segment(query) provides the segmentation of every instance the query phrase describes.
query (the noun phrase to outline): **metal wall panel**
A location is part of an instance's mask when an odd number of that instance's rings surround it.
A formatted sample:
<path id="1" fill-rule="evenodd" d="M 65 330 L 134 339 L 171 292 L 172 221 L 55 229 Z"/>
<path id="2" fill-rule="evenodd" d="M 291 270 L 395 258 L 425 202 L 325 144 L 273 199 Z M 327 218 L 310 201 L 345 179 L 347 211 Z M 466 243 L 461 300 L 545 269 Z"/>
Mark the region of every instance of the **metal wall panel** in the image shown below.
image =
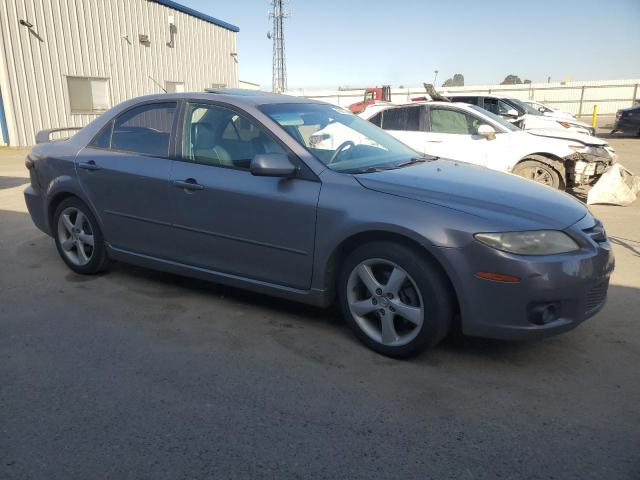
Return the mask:
<path id="1" fill-rule="evenodd" d="M 33 144 L 37 131 L 48 128 L 85 125 L 98 115 L 92 114 L 71 114 L 66 76 L 108 77 L 111 106 L 130 98 L 151 93 L 161 93 L 166 81 L 183 82 L 187 91 L 200 91 L 214 84 L 225 84 L 233 88 L 238 85 L 237 61 L 231 54 L 236 52 L 236 33 L 227 29 L 155 2 L 144 0 L 0 0 L 0 85 L 3 95 L 10 144 L 14 146 Z M 173 16 L 175 25 L 174 42 L 170 46 L 169 16 Z M 148 35 L 150 42 L 146 45 L 138 41 L 141 34 Z M 22 19 L 34 24 L 32 29 L 18 23 Z"/>

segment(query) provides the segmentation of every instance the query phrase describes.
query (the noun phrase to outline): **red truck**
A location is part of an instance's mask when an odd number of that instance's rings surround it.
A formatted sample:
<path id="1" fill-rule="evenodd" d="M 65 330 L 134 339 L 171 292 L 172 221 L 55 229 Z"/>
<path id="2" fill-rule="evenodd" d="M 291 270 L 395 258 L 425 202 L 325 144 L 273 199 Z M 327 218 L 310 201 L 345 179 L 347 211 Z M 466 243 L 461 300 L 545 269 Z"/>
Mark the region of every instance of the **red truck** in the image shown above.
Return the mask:
<path id="1" fill-rule="evenodd" d="M 365 91 L 363 101 L 352 104 L 348 107 L 351 112 L 355 114 L 361 113 L 363 111 L 370 105 L 383 101 L 390 102 L 391 100 L 391 86 L 385 85 L 387 86 L 367 88 Z"/>

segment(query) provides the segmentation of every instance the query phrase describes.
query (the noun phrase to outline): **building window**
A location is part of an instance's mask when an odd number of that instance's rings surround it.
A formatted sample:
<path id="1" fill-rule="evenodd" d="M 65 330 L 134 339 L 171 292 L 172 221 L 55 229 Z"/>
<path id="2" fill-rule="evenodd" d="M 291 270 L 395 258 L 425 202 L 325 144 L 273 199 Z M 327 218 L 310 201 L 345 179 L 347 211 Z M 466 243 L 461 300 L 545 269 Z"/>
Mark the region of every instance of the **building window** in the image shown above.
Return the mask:
<path id="1" fill-rule="evenodd" d="M 184 83 L 182 82 L 166 81 L 165 84 L 165 89 L 167 93 L 180 93 L 185 91 Z"/>
<path id="2" fill-rule="evenodd" d="M 68 76 L 67 80 L 71 113 L 100 113 L 105 111 L 110 107 L 108 79 L 104 78 L 78 77 L 74 77 Z"/>

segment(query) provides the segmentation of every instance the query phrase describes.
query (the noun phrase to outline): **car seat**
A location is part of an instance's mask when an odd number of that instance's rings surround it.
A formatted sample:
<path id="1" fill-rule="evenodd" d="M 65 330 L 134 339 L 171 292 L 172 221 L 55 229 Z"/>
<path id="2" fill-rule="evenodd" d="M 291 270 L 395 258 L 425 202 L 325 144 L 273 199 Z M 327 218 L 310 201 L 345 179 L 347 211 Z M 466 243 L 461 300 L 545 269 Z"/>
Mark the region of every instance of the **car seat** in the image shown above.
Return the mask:
<path id="1" fill-rule="evenodd" d="M 234 164 L 229 153 L 225 148 L 218 144 L 214 129 L 209 124 L 203 123 L 194 123 L 191 128 L 191 138 L 192 154 L 193 160 L 203 163 L 213 165 L 234 167 Z"/>

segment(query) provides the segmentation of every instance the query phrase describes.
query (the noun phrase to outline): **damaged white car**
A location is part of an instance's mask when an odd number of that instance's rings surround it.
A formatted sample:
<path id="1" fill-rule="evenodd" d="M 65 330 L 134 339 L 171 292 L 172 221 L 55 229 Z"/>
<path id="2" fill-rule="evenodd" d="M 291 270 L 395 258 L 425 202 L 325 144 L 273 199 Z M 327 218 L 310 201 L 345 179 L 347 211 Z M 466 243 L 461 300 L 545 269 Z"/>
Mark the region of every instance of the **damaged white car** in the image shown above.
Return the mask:
<path id="1" fill-rule="evenodd" d="M 444 102 L 424 102 L 401 105 L 380 104 L 371 106 L 359 115 L 382 128 L 416 150 L 427 154 L 476 164 L 504 172 L 510 172 L 557 189 L 565 190 L 584 185 L 592 185 L 616 159 L 615 151 L 602 139 L 574 132 L 563 132 L 553 129 L 530 132 L 523 131 L 496 115 L 474 105 Z M 329 125 L 315 135 L 319 149 L 323 144 L 330 148 L 342 142 L 340 133 Z"/>

